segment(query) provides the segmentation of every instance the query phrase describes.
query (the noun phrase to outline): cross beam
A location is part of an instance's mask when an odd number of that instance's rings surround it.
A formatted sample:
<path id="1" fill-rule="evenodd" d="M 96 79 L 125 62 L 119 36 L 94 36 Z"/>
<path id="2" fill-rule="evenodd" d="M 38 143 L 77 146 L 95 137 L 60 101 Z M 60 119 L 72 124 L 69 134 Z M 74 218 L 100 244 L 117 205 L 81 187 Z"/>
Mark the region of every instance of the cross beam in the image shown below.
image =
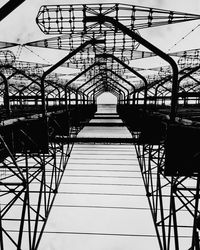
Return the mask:
<path id="1" fill-rule="evenodd" d="M 171 105 L 170 119 L 173 123 L 175 121 L 176 113 L 178 102 L 178 91 L 179 87 L 178 80 L 178 68 L 176 63 L 171 57 L 155 46 L 135 32 L 131 30 L 117 20 L 109 16 L 106 16 L 102 14 L 98 14 L 97 16 L 85 16 L 84 20 L 82 21 L 87 22 L 98 22 L 99 24 L 110 23 L 118 30 L 120 30 L 137 41 L 145 47 L 153 52 L 164 60 L 168 62 L 172 68 L 173 74 L 172 92 Z"/>

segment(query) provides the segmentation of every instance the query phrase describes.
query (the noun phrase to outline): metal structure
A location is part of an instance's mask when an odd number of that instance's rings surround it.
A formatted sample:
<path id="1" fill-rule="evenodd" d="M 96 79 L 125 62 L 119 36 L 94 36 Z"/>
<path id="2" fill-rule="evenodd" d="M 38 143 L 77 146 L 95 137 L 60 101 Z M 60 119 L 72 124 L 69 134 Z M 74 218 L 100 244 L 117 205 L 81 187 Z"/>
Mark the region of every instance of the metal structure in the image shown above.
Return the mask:
<path id="1" fill-rule="evenodd" d="M 0 21 L 7 17 L 8 15 L 18 7 L 24 2 L 26 1 L 24 0 L 15 0 L 17 1 L 8 0 L 0 9 Z"/>
<path id="2" fill-rule="evenodd" d="M 27 43 L 23 45 L 62 50 L 66 52 L 66 56 L 53 65 L 18 61 L 10 51 L 0 51 L 0 95 L 2 102 L 1 108 L 0 145 L 0 249 L 37 249 L 69 158 L 77 133 L 92 116 L 96 110 L 96 98 L 104 92 L 110 92 L 118 98 L 118 111 L 133 136 L 131 140 L 135 145 L 139 162 L 160 248 L 161 250 L 181 249 L 200 250 L 199 241 L 200 220 L 199 195 L 199 145 L 199 124 L 200 115 L 199 104 L 200 100 L 199 83 L 199 49 L 166 54 L 141 36 L 138 30 L 200 19 L 200 15 L 122 4 L 78 4 L 76 5 L 45 5 L 40 8 L 36 20 L 41 31 L 45 34 L 55 35 L 55 37 Z M 152 57 L 157 56 L 163 59 L 170 65 L 162 68 L 148 68 L 155 73 L 146 77 L 141 74 L 142 69 L 134 68 L 129 65 L 130 60 Z M 78 68 L 79 72 L 65 81 L 62 76 L 54 73 L 57 67 Z M 1 49 L 18 45 L 13 43 L 0 42 Z M 3 7 L 9 15 L 10 2 Z M 24 1 L 16 1 L 17 5 L 13 5 L 11 11 Z M 146 47 L 147 51 L 138 50 L 140 45 Z M 179 57 L 178 63 L 171 57 Z M 183 216 L 187 220 L 180 221 Z"/>

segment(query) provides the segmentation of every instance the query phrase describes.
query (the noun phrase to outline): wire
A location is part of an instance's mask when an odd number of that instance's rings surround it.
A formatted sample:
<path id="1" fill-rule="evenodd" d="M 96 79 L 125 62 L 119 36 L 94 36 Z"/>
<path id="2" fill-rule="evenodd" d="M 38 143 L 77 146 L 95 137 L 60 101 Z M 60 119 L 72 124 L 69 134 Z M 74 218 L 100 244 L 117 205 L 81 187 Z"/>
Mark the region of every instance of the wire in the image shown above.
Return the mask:
<path id="1" fill-rule="evenodd" d="M 144 187 L 144 185 L 142 184 L 131 184 L 123 183 L 125 184 L 121 183 L 101 183 L 85 182 L 86 183 L 82 182 L 61 182 L 61 185 L 78 185 L 93 186 L 114 186 L 129 187 Z M 39 183 L 37 182 L 31 182 L 34 184 Z"/>
<path id="2" fill-rule="evenodd" d="M 83 235 L 88 235 L 105 236 L 120 236 L 124 237 L 122 236 L 129 237 L 150 237 L 157 238 L 157 236 L 152 234 L 153 235 L 149 234 L 127 234 L 113 233 L 109 233 L 93 232 L 82 232 L 66 231 L 44 231 L 44 233 L 49 234 L 66 234 Z M 10 229 L 12 230 L 7 230 L 7 232 L 19 232 L 16 230 L 14 230 Z M 22 232 L 30 232 L 26 230 L 25 230 Z"/>
<path id="3" fill-rule="evenodd" d="M 128 210 L 146 210 L 150 211 L 150 208 L 146 207 L 134 207 L 118 206 L 112 206 L 90 205 L 76 205 L 70 204 L 66 205 L 58 204 L 53 204 L 53 207 L 62 208 L 79 208 L 96 209 L 111 209 Z M 24 205 L 22 204 L 15 204 L 16 207 L 21 207 Z M 36 207 L 39 205 L 35 204 L 31 204 L 31 207 Z M 5 218 L 7 219 L 2 219 L 5 220 L 13 220 L 11 219 Z M 165 211 L 169 211 L 169 209 L 164 209 Z M 44 205 L 42 204 L 39 206 L 44 207 Z M 7 204 L 3 204 L 1 205 L 5 205 Z M 185 211 L 187 211 L 186 209 Z"/>
<path id="4" fill-rule="evenodd" d="M 68 168 L 67 171 L 71 171 L 84 172 L 88 172 L 86 171 L 91 172 L 120 172 L 125 173 L 123 172 L 134 173 L 141 173 L 141 171 L 137 170 L 126 170 L 110 169 L 72 169 Z"/>
<path id="5" fill-rule="evenodd" d="M 65 234 L 82 235 L 86 235 L 103 236 L 110 236 L 127 237 L 134 237 L 157 238 L 157 236 L 153 234 L 127 234 L 115 233 L 111 233 L 93 232 L 84 232 L 66 231 L 44 231 L 44 233 L 49 234 Z M 187 238 L 191 239 L 191 236 L 183 235 L 179 235 L 179 238 Z M 18 230 L 14 230 L 10 229 L 6 231 L 14 233 L 19 232 Z M 26 233 L 30 232 L 27 230 L 22 231 Z M 170 237 L 174 238 L 176 236 L 172 235 Z M 40 233 L 40 231 L 36 231 L 39 233 Z M 163 237 L 162 234 L 161 237 Z"/>
<path id="6" fill-rule="evenodd" d="M 73 160 L 96 160 L 95 158 L 91 158 L 79 157 L 73 157 Z M 137 158 L 136 160 L 133 156 L 132 158 L 122 158 L 116 160 L 121 161 L 137 161 Z M 109 160 L 110 161 L 111 160 L 112 161 L 116 159 L 106 158 L 102 158 L 97 160 L 104 160 L 102 161 Z"/>
<path id="7" fill-rule="evenodd" d="M 49 231 L 45 231 L 45 233 L 49 233 L 62 234 L 68 234 L 89 235 L 106 236 L 118 236 L 125 237 L 123 236 L 128 237 L 150 237 L 157 238 L 157 236 L 152 234 L 153 235 L 147 234 L 127 234 L 113 233 L 109 233 L 93 232 L 72 232 L 68 231 L 58 232 Z"/>
<path id="8" fill-rule="evenodd" d="M 88 235 L 105 236 L 110 236 L 131 237 L 138 237 L 153 238 L 157 238 L 157 236 L 152 234 L 127 234 L 113 233 L 109 233 L 93 232 L 78 232 L 62 231 L 62 232 L 44 231 L 44 233 L 48 233 L 51 234 L 49 233 L 62 234 L 69 234 L 84 235 Z M 181 235 L 179 235 L 179 238 L 191 238 L 191 236 Z M 170 237 L 174 238 L 176 236 L 171 235 Z"/>
<path id="9" fill-rule="evenodd" d="M 95 177 L 100 178 L 120 178 L 124 179 L 122 178 L 126 179 L 124 178 L 132 179 L 136 179 L 140 178 L 141 180 L 141 177 L 139 177 L 131 176 L 133 177 L 129 176 L 117 176 L 103 175 L 66 175 L 66 177 L 83 177 L 83 178 L 85 177 L 90 178 L 94 177 L 97 178 Z"/>
<path id="10" fill-rule="evenodd" d="M 90 155 L 90 153 L 88 153 L 88 150 L 90 150 L 92 155 L 99 155 L 97 156 L 104 155 L 114 155 L 118 154 L 120 156 L 125 156 L 129 155 L 130 151 L 131 151 L 133 156 L 136 156 L 136 153 L 132 152 L 134 151 L 130 149 L 126 150 L 125 149 L 123 153 L 122 150 L 118 150 L 114 148 L 112 149 L 114 150 L 111 150 L 107 148 L 104 149 L 106 150 L 98 149 L 100 148 L 95 148 L 91 149 L 90 147 L 86 147 L 84 150 L 76 149 L 75 152 L 72 153 L 75 155 L 80 155 L 78 154 L 85 155 L 83 154 L 88 155 Z"/>
<path id="11" fill-rule="evenodd" d="M 138 176 L 128 177 L 130 176 L 112 176 L 108 175 L 110 176 L 98 175 L 70 175 L 66 174 L 68 175 L 63 176 L 68 178 L 73 177 L 73 178 L 76 177 L 81 177 L 85 178 L 84 177 L 88 178 L 89 176 L 89 178 L 93 177 L 97 178 L 95 177 L 100 178 L 120 178 L 124 179 L 122 178 L 127 179 L 125 178 L 131 179 L 135 179 L 142 180 L 142 177 L 140 176 L 136 177 Z M 46 177 L 52 177 L 52 175 L 50 175 L 46 174 Z M 155 178 L 152 178 L 152 180 L 157 180 L 156 176 Z M 52 173 L 52 171 L 46 171 L 47 174 L 49 172 Z M 152 173 L 152 175 L 157 175 L 156 173 Z"/>
<path id="12" fill-rule="evenodd" d="M 112 209 L 127 210 L 146 210 L 150 211 L 150 208 L 140 207 L 123 207 L 117 206 L 119 207 L 115 206 L 107 206 L 91 205 L 54 205 L 54 207 L 73 208 L 89 208 L 93 209 L 91 208 L 98 209 Z"/>
<path id="13" fill-rule="evenodd" d="M 18 45 L 18 49 L 16 53 L 16 59 L 19 60 L 22 50 L 22 45 Z"/>
<path id="14" fill-rule="evenodd" d="M 53 64 L 47 60 L 39 55 L 29 48 L 27 46 L 23 45 L 22 46 L 32 53 L 34 54 L 41 59 L 47 62 L 49 63 L 47 64 Z"/>
<path id="15" fill-rule="evenodd" d="M 129 196 L 142 197 L 146 197 L 146 195 L 144 194 L 139 194 L 123 193 L 103 193 L 97 192 L 99 193 L 95 192 L 97 193 L 93 192 L 94 193 L 88 192 L 61 192 L 63 191 L 59 192 L 59 194 L 64 194 L 69 195 L 67 194 L 76 195 L 98 195 L 102 196 L 100 195 L 105 196 Z"/>
<path id="16" fill-rule="evenodd" d="M 99 186 L 97 185 L 102 186 L 115 186 L 130 187 L 128 186 L 133 187 L 134 185 L 134 187 L 138 186 L 139 187 L 144 187 L 144 185 L 142 184 L 131 184 L 123 183 L 125 184 L 121 183 L 95 183 L 89 182 L 85 183 L 81 182 L 71 182 L 63 183 L 63 182 L 60 184 L 65 185 L 86 185 L 91 186 L 89 185 Z"/>
<path id="17" fill-rule="evenodd" d="M 108 163 L 96 162 L 81 162 L 82 165 L 108 165 Z M 124 161 L 122 165 L 122 163 L 111 163 L 112 166 L 116 165 L 123 166 L 121 165 L 126 166 L 138 166 L 138 164 L 128 163 L 127 165 Z M 71 157 L 69 164 L 69 165 L 73 165 L 71 164 L 76 165 L 80 163 L 78 162 L 79 163 L 75 162 L 70 162 L 74 159 L 72 158 Z"/>
<path id="18" fill-rule="evenodd" d="M 183 37 L 176 42 L 172 47 L 168 49 L 168 52 L 171 52 L 169 51 L 177 45 L 189 35 L 194 31 L 200 26 L 200 24 L 199 24 L 189 32 Z"/>

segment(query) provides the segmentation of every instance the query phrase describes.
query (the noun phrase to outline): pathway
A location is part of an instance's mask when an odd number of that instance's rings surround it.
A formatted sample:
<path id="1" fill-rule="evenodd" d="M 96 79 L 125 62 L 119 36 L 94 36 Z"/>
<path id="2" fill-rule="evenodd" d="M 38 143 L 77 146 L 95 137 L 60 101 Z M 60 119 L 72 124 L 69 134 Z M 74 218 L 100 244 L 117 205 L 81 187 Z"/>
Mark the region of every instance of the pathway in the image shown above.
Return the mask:
<path id="1" fill-rule="evenodd" d="M 143 250 L 150 249 L 157 250 L 159 249 L 150 211 L 145 193 L 134 146 L 133 144 L 107 143 L 75 143 L 64 175 L 53 207 L 41 241 L 39 249 L 44 250 L 114 250 Z M 131 135 L 116 113 L 115 106 L 104 106 L 100 107 L 88 126 L 84 127 L 77 137 L 104 138 L 131 138 Z"/>

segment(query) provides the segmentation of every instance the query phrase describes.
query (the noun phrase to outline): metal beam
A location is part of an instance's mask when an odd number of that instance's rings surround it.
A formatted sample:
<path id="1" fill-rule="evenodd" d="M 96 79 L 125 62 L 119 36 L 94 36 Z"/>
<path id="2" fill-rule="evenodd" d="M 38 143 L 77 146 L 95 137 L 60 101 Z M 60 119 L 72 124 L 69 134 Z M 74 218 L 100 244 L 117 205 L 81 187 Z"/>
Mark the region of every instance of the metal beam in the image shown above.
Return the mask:
<path id="1" fill-rule="evenodd" d="M 127 80 L 120 75 L 114 71 L 110 69 L 105 69 L 105 70 L 110 72 L 119 78 L 123 81 L 125 82 L 133 88 L 134 88 L 134 89 L 136 92 L 135 88 L 136 87 Z"/>
<path id="2" fill-rule="evenodd" d="M 115 80 L 108 76 L 107 75 L 107 80 L 109 77 L 110 80 L 114 82 L 122 88 L 124 88 L 127 92 L 127 104 L 129 104 L 129 98 L 128 98 L 130 94 L 128 89 L 126 88 L 121 84 Z M 124 98 L 124 102 L 125 104 L 125 100 Z"/>
<path id="3" fill-rule="evenodd" d="M 70 85 L 70 84 L 76 80 L 81 76 L 83 75 L 91 69 L 96 66 L 104 65 L 104 63 L 96 62 L 94 63 L 87 68 L 72 79 L 68 82 L 66 83 L 65 88 Z"/>
<path id="4" fill-rule="evenodd" d="M 112 54 L 104 53 L 102 54 L 97 54 L 96 57 L 98 57 L 109 58 L 109 57 L 113 59 L 120 64 L 125 68 L 127 69 L 142 80 L 143 81 L 145 86 L 144 95 L 144 109 L 146 109 L 146 105 L 147 93 L 147 87 L 148 83 L 145 77 L 133 69 L 128 65 Z M 134 92 L 135 92 L 135 88 L 134 86 L 134 91 L 130 93 L 130 95 Z"/>
<path id="5" fill-rule="evenodd" d="M 109 85 L 110 88 L 112 86 L 112 88 L 114 88 L 116 90 L 117 89 L 117 90 L 120 90 L 120 92 L 122 92 L 124 94 L 124 100 L 125 100 L 125 92 L 124 91 L 116 87 L 117 86 Z M 102 85 L 101 84 L 95 87 L 94 89 L 91 90 L 90 92 L 88 93 L 88 95 Z M 104 86 L 103 87 L 104 88 Z M 120 94 L 121 94 L 121 93 Z"/>
<path id="6" fill-rule="evenodd" d="M 108 90 L 108 92 L 112 93 L 114 95 L 119 99 L 120 99 L 120 95 L 117 91 L 113 89 L 114 90 Z M 105 92 L 103 88 L 99 90 L 98 91 L 95 96 L 95 98 L 96 98 L 102 94 L 104 92 Z"/>
<path id="7" fill-rule="evenodd" d="M 86 85 L 91 81 L 95 79 L 97 77 L 103 74 L 101 73 L 99 73 L 97 74 L 84 83 L 81 85 L 76 89 L 77 91 Z"/>
<path id="8" fill-rule="evenodd" d="M 90 88 L 95 87 L 93 86 L 100 82 L 104 83 L 105 82 L 102 76 L 102 79 L 101 79 L 97 82 L 90 86 L 86 89 L 83 91 L 85 92 L 89 90 Z M 129 95 L 129 92 L 127 88 L 126 88 L 122 85 L 110 77 L 106 77 L 113 81 L 118 85 L 126 90 Z M 106 84 L 108 83 L 112 83 L 107 81 L 106 80 Z M 117 89 L 122 90 L 120 88 Z M 100 86 L 99 84 L 98 86 Z"/>
<path id="9" fill-rule="evenodd" d="M 105 68 L 105 69 L 102 70 L 107 71 L 108 71 L 112 73 L 122 80 L 123 81 L 125 82 L 133 88 L 135 89 L 135 86 L 128 81 L 124 78 L 112 70 L 110 69 Z M 96 75 L 85 83 L 78 87 L 77 90 L 78 90 L 87 84 L 92 80 L 96 78 L 98 76 L 102 74 L 103 73 L 100 73 Z"/>
<path id="10" fill-rule="evenodd" d="M 78 92 L 81 88 L 88 84 L 89 82 L 93 80 L 98 76 L 102 74 L 103 73 L 100 73 L 91 78 L 83 84 L 79 86 L 76 90 L 77 91 L 76 96 L 77 94 L 78 96 Z M 83 93 L 85 92 L 84 90 Z M 76 97 L 77 100 L 77 96 Z M 78 102 L 79 101 L 77 101 L 77 102 Z"/>
<path id="11" fill-rule="evenodd" d="M 118 85 L 123 88 L 127 91 L 127 95 L 129 95 L 129 92 L 127 88 L 126 88 L 121 84 L 115 80 L 108 76 L 106 76 L 106 81 L 108 78 L 113 81 Z M 88 89 L 89 89 L 99 82 L 100 81 L 104 81 L 103 76 L 99 81 L 90 86 L 86 89 L 85 88 L 84 92 L 88 91 Z"/>
<path id="12" fill-rule="evenodd" d="M 118 30 L 120 30 L 125 34 L 131 37 L 137 41 L 145 47 L 153 52 L 171 65 L 173 73 L 172 95 L 171 103 L 171 107 L 170 118 L 171 122 L 174 122 L 176 114 L 178 102 L 178 91 L 179 87 L 178 78 L 178 68 L 176 63 L 171 57 L 155 46 L 148 41 L 141 37 L 140 35 L 133 31 L 128 28 L 117 20 L 109 16 L 106 16 L 102 14 L 98 14 L 97 16 L 85 16 L 84 20 L 82 21 L 87 22 L 97 22 L 101 24 L 103 24 L 106 22 L 110 23 Z"/>
<path id="13" fill-rule="evenodd" d="M 127 83 L 129 85 L 134 89 L 134 91 L 136 91 L 135 88 L 136 87 L 120 75 L 110 69 L 105 68 L 105 69 L 102 70 L 107 71 L 108 71 L 112 73 L 122 80 L 123 81 Z M 86 85 L 92 80 L 96 78 L 98 76 L 102 74 L 103 73 L 100 73 L 96 75 L 83 84 L 76 89 L 78 90 Z M 131 94 L 130 92 L 129 96 Z M 84 92 L 86 91 L 85 89 Z"/>
<path id="14" fill-rule="evenodd" d="M 9 119 L 10 115 L 10 111 L 11 112 L 10 108 L 9 95 L 9 85 L 7 79 L 4 74 L 3 75 L 0 71 L 0 76 L 2 77 L 4 84 L 4 106 L 6 110 L 6 115 Z"/>
<path id="15" fill-rule="evenodd" d="M 97 40 L 93 38 L 85 42 L 78 47 L 66 56 L 59 61 L 54 65 L 48 69 L 48 70 L 43 73 L 41 80 L 41 93 L 42 97 L 43 115 L 47 114 L 46 113 L 45 100 L 45 88 L 44 83 L 45 79 L 47 76 L 48 75 L 63 64 L 69 59 L 75 55 L 80 51 L 81 51 L 87 46 L 91 44 L 92 45 L 98 44 L 100 43 L 104 43 L 104 40 Z M 65 90 L 68 85 L 69 85 L 68 82 L 65 86 Z"/>
<path id="16" fill-rule="evenodd" d="M 83 71 L 81 72 L 68 82 L 66 84 L 64 87 L 65 87 L 65 93 L 67 93 L 67 89 L 69 85 L 83 75 L 91 69 L 96 66 L 99 66 L 103 64 L 103 63 L 96 62 L 94 63 L 87 68 Z"/>
<path id="17" fill-rule="evenodd" d="M 13 11 L 25 1 L 26 0 L 11 0 L 9 1 L 4 5 L 0 8 L 0 21 L 1 21 Z"/>

